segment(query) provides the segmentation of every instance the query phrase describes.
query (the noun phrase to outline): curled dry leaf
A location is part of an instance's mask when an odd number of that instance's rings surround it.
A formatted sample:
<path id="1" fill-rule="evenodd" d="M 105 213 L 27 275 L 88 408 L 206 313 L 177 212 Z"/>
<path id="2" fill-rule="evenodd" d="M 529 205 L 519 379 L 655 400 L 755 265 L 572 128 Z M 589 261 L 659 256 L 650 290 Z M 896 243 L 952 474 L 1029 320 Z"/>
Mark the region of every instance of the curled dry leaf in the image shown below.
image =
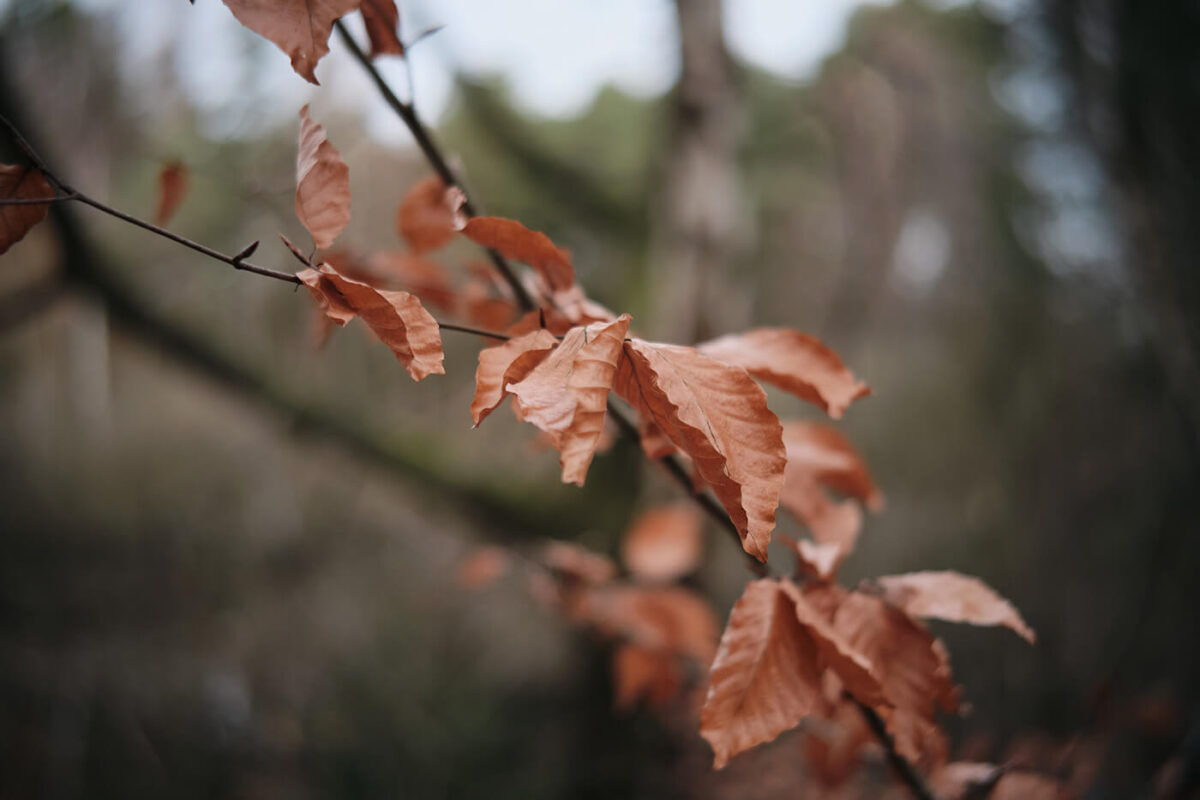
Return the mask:
<path id="1" fill-rule="evenodd" d="M 313 84 L 318 84 L 314 71 L 318 61 L 329 52 L 328 41 L 334 22 L 359 7 L 361 0 L 222 0 L 241 24 L 276 44 L 290 59 L 293 70 Z"/>
<path id="2" fill-rule="evenodd" d="M 615 321 L 574 328 L 567 333 L 559 346 L 520 381 L 506 384 L 504 389 L 514 395 L 514 404 L 519 416 L 553 436 L 560 454 L 563 481 L 582 485 L 603 429 L 609 392 L 612 387 L 630 317 L 624 314 Z"/>
<path id="3" fill-rule="evenodd" d="M 467 218 L 460 210 L 466 199 L 460 191 L 451 189 L 448 196 L 449 208 L 455 213 L 456 227 L 463 235 L 482 246 L 494 249 L 506 257 L 525 263 L 534 268 L 552 292 L 566 290 L 574 284 L 575 275 L 569 252 L 556 246 L 544 233 L 530 230 L 515 220 L 497 217 L 479 217 Z"/>
<path id="4" fill-rule="evenodd" d="M 405 52 L 404 47 L 399 37 L 399 13 L 394 0 L 361 0 L 361 12 L 370 43 L 370 55 L 373 57 L 384 54 L 403 56 Z"/>
<path id="5" fill-rule="evenodd" d="M 350 200 L 349 169 L 338 152 L 328 140 L 323 128 L 312 120 L 306 104 L 300 111 L 300 128 L 297 158 L 297 186 L 295 198 L 295 208 L 298 217 L 312 236 L 318 249 L 328 249 L 350 220 Z"/>
<path id="6" fill-rule="evenodd" d="M 876 581 L 889 601 L 912 616 L 988 626 L 1003 626 L 1012 630 L 1032 644 L 1036 642 L 1036 634 L 1025 622 L 1015 607 L 978 578 L 951 571 L 925 571 L 893 576 L 879 577 Z"/>
<path id="7" fill-rule="evenodd" d="M 622 644 L 615 649 L 612 656 L 612 671 L 614 690 L 614 705 L 618 711 L 628 711 L 642 704 L 655 708 L 663 708 L 679 693 L 683 685 L 683 675 L 681 666 L 677 658 L 666 652 L 631 644 Z"/>
<path id="8" fill-rule="evenodd" d="M 172 218 L 182 203 L 188 191 L 189 179 L 187 168 L 179 160 L 165 164 L 158 176 L 158 199 L 154 219 L 156 225 L 163 226 Z"/>
<path id="9" fill-rule="evenodd" d="M 0 198 L 25 200 L 52 197 L 56 194 L 41 171 L 34 168 L 0 164 Z M 0 206 L 0 254 L 4 253 L 15 243 L 23 238 L 28 231 L 44 219 L 49 209 L 49 204 L 24 204 Z"/>
<path id="10" fill-rule="evenodd" d="M 398 282 L 403 289 L 416 295 L 429 304 L 446 311 L 453 311 L 458 300 L 458 294 L 442 266 L 433 261 L 414 254 L 391 251 L 383 251 L 372 254 L 367 263 L 370 273 L 384 279 Z"/>
<path id="11" fill-rule="evenodd" d="M 635 408 L 641 419 L 651 422 L 675 446 L 692 458 L 701 477 L 710 485 L 737 528 L 746 552 L 765 562 L 786 463 L 781 424 L 767 406 L 765 393 L 743 370 L 706 357 L 692 348 L 647 342 L 636 338 L 627 341 L 614 386 L 618 394 Z"/>
<path id="12" fill-rule="evenodd" d="M 511 567 L 511 558 L 503 548 L 489 545 L 476 548 L 459 564 L 456 577 L 459 585 L 468 589 L 480 589 L 490 585 L 503 576 Z"/>
<path id="13" fill-rule="evenodd" d="M 449 243 L 457 233 L 454 214 L 446 202 L 446 187 L 439 175 L 432 175 L 419 181 L 411 188 L 398 209 L 396 222 L 398 231 L 415 253 L 423 253 L 438 249 Z"/>
<path id="14" fill-rule="evenodd" d="M 709 677 L 709 687 L 701 714 L 700 733 L 714 749 L 714 767 L 720 769 L 736 754 L 773 739 L 799 723 L 821 699 L 821 676 L 817 646 L 812 637 L 806 634 L 795 612 L 792 600 L 773 580 L 763 579 L 749 583 L 731 611 Z"/>
<path id="15" fill-rule="evenodd" d="M 671 582 L 696 570 L 702 557 L 702 519 L 692 504 L 681 502 L 648 509 L 636 517 L 622 540 L 621 549 L 622 560 L 632 575 L 643 580 L 661 582 Z"/>
<path id="16" fill-rule="evenodd" d="M 791 329 L 777 328 L 761 328 L 712 340 L 697 347 L 701 352 L 713 358 L 743 367 L 751 374 L 822 408 L 832 417 L 839 419 L 851 402 L 870 393 L 870 388 L 854 377 L 834 352 L 815 338 Z"/>
<path id="17" fill-rule="evenodd" d="M 413 379 L 418 381 L 431 374 L 444 374 L 443 354 L 438 323 L 424 308 L 416 297 L 406 292 L 378 289 L 342 276 L 327 263 L 302 271 L 297 275 L 330 318 L 342 326 L 358 315 L 377 337 L 389 347 Z"/>
<path id="18" fill-rule="evenodd" d="M 476 375 L 476 390 L 471 406 L 472 419 L 476 426 L 500 405 L 507 393 L 504 387 L 509 384 L 520 382 L 558 345 L 558 341 L 549 331 L 538 330 L 509 340 L 499 345 L 481 350 Z"/>
<path id="19" fill-rule="evenodd" d="M 859 592 L 843 593 L 833 615 L 833 627 L 854 650 L 879 667 L 878 673 L 884 696 L 893 708 L 876 707 L 893 737 L 898 751 L 915 764 L 935 765 L 944 762 L 947 748 L 944 736 L 936 724 L 935 715 L 938 708 L 951 712 L 958 706 L 958 691 L 953 682 L 945 649 L 922 625 L 880 598 Z"/>

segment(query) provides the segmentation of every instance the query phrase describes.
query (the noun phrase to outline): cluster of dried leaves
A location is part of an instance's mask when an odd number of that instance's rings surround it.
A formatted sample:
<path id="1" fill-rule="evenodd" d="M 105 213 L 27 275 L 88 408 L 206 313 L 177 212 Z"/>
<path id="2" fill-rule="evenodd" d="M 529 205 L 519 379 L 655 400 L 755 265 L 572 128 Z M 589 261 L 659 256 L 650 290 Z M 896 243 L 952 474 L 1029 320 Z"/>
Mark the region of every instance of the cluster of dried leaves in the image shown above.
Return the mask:
<path id="1" fill-rule="evenodd" d="M 322 256 L 297 275 L 316 300 L 327 326 L 359 318 L 392 352 L 415 380 L 444 372 L 439 326 L 426 304 L 497 333 L 498 342 L 480 351 L 471 413 L 476 426 L 511 396 L 514 416 L 539 428 L 560 454 L 563 481 L 582 485 L 600 443 L 613 394 L 633 409 L 645 454 L 656 460 L 671 453 L 690 462 L 696 492 L 711 491 L 726 511 L 747 553 L 764 563 L 780 506 L 804 524 L 812 538 L 787 542 L 797 564 L 794 578 L 765 578 L 748 583 L 721 633 L 704 599 L 673 582 L 695 570 L 700 560 L 700 520 L 691 509 L 655 508 L 637 520 L 623 542 L 622 557 L 631 579 L 616 580 L 617 567 L 605 558 L 559 542 L 537 557 L 553 588 L 542 592 L 573 620 L 616 642 L 613 661 L 618 706 L 665 703 L 689 686 L 704 686 L 699 729 L 715 752 L 715 766 L 810 719 L 805 749 L 818 775 L 832 785 L 845 778 L 872 737 L 859 708 L 868 706 L 884 721 L 897 752 L 926 770 L 945 769 L 947 745 L 935 715 L 956 710 L 960 701 L 945 649 L 920 620 L 927 618 L 1008 627 L 1032 642 L 1035 636 L 1013 607 L 979 580 L 947 571 L 882 577 L 849 591 L 835 583 L 839 564 L 856 547 L 864 508 L 880 509 L 883 499 L 860 456 L 835 428 L 814 422 L 781 422 L 769 407 L 760 380 L 813 404 L 835 419 L 869 391 L 822 342 L 797 331 L 766 327 L 692 346 L 647 341 L 633 334 L 631 318 L 594 303 L 576 283 L 571 255 L 543 235 L 507 218 L 466 216 L 463 193 L 432 176 L 414 186 L 398 207 L 396 227 L 407 248 L 364 255 L 330 249 L 350 218 L 349 169 L 305 106 L 300 112 L 295 209 Z M 237 18 L 287 52 L 296 71 L 312 82 L 334 21 L 361 6 L 375 54 L 403 54 L 393 0 L 224 0 Z M 487 268 L 469 264 L 460 284 L 432 255 L 460 236 L 531 268 L 524 285 L 540 307 L 523 314 L 508 286 Z M 54 192 L 38 170 L 2 166 L 0 197 L 44 199 Z M 46 215 L 45 204 L 0 206 L 0 253 Z M 187 172 L 172 164 L 162 173 L 158 219 L 165 223 L 183 199 Z M 504 568 L 504 558 L 491 549 L 464 568 L 464 580 L 480 584 Z"/>

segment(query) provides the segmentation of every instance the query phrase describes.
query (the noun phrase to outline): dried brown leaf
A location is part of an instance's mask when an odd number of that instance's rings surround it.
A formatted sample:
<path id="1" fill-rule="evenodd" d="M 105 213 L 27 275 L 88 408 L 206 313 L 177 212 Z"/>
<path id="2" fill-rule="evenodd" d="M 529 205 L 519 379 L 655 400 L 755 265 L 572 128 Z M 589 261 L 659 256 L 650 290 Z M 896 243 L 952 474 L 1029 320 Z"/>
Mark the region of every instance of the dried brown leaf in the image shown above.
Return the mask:
<path id="1" fill-rule="evenodd" d="M 328 41 L 334 22 L 359 7 L 361 0 L 222 0 L 244 26 L 273 42 L 289 57 L 293 70 L 313 84 L 318 84 L 314 70 L 319 60 L 329 52 Z"/>
<path id="2" fill-rule="evenodd" d="M 627 341 L 614 386 L 618 394 L 635 408 L 640 418 L 653 423 L 673 444 L 692 458 L 701 477 L 711 486 L 737 528 L 746 552 L 765 562 L 786 463 L 781 424 L 767 406 L 765 393 L 743 370 L 706 357 L 692 348 L 647 342 L 636 338 Z"/>
<path id="3" fill-rule="evenodd" d="M 456 578 L 459 585 L 465 588 L 474 590 L 483 588 L 490 585 L 503 576 L 511 568 L 511 558 L 505 549 L 495 546 L 489 545 L 476 548 L 458 565 Z"/>
<path id="4" fill-rule="evenodd" d="M 177 160 L 164 165 L 158 176 L 158 199 L 154 219 L 155 225 L 164 226 L 172 218 L 182 203 L 187 193 L 189 185 L 189 175 L 186 166 Z"/>
<path id="5" fill-rule="evenodd" d="M 603 429 L 607 403 L 630 318 L 627 314 L 614 321 L 574 328 L 567 333 L 558 347 L 519 382 L 504 385 L 514 396 L 514 403 L 520 417 L 552 435 L 560 455 L 563 481 L 582 485 Z"/>
<path id="6" fill-rule="evenodd" d="M 298 276 L 331 319 L 342 326 L 358 315 L 377 337 L 390 348 L 409 374 L 418 381 L 430 374 L 444 374 L 443 354 L 438 323 L 424 308 L 416 297 L 406 292 L 378 289 L 343 276 L 327 263 L 301 271 Z"/>
<path id="7" fill-rule="evenodd" d="M 870 389 L 852 375 L 835 353 L 814 337 L 790 329 L 778 328 L 762 328 L 721 337 L 698 346 L 699 350 L 709 356 L 744 368 L 753 375 L 822 408 L 834 418 L 839 418 L 851 402 L 870 393 Z"/>
<path id="8" fill-rule="evenodd" d="M 455 226 L 466 236 L 482 246 L 494 249 L 506 257 L 528 264 L 539 274 L 551 291 L 566 290 L 574 284 L 575 275 L 569 252 L 556 246 L 545 234 L 530 230 L 517 221 L 498 217 L 482 217 L 466 218 L 458 213 Z M 457 199 L 451 197 L 450 208 L 457 214 L 463 200 L 460 194 Z"/>
<path id="9" fill-rule="evenodd" d="M 603 584 L 613 579 L 617 572 L 615 564 L 608 558 L 592 551 L 576 543 L 556 540 L 548 542 L 539 550 L 538 558 L 547 568 L 573 581 L 596 585 Z"/>
<path id="10" fill-rule="evenodd" d="M 370 43 L 370 55 L 374 57 L 384 54 L 403 56 L 405 51 L 399 36 L 399 13 L 394 0 L 361 0 L 361 12 Z"/>
<path id="11" fill-rule="evenodd" d="M 683 685 L 683 675 L 678 659 L 666 652 L 631 644 L 624 644 L 614 650 L 612 658 L 612 668 L 614 691 L 614 705 L 618 711 L 629 711 L 643 703 L 652 708 L 663 708 L 679 693 Z"/>
<path id="12" fill-rule="evenodd" d="M 1015 607 L 978 578 L 951 571 L 926 571 L 900 575 L 880 577 L 876 581 L 889 601 L 912 616 L 978 625 L 1007 627 L 1032 644 L 1036 642 L 1036 634 L 1025 622 Z"/>
<path id="13" fill-rule="evenodd" d="M 799 723 L 821 699 L 821 676 L 817 645 L 798 620 L 793 602 L 775 580 L 763 579 L 749 583 L 731 611 L 710 674 L 709 688 L 701 714 L 700 733 L 714 749 L 714 767 L 720 769 L 736 754 L 773 739 Z"/>
<path id="14" fill-rule="evenodd" d="M 509 340 L 499 345 L 481 350 L 476 375 L 476 390 L 471 406 L 472 419 L 476 426 L 500 405 L 506 395 L 505 386 L 523 380 L 558 344 L 558 340 L 546 330 L 538 330 Z"/>
<path id="15" fill-rule="evenodd" d="M 446 187 L 439 175 L 432 175 L 417 182 L 408 192 L 397 211 L 397 230 L 416 254 L 423 253 L 438 249 L 449 243 L 457 233 L 454 214 L 446 201 Z"/>
<path id="16" fill-rule="evenodd" d="M 34 168 L 0 164 L 0 199 L 26 199 L 52 198 L 56 194 L 41 171 Z M 4 253 L 15 243 L 23 238 L 28 231 L 44 219 L 49 209 L 49 204 L 32 203 L 0 206 L 0 254 Z"/>
<path id="17" fill-rule="evenodd" d="M 630 573 L 643 580 L 659 582 L 671 582 L 696 570 L 702 557 L 702 519 L 692 503 L 681 502 L 648 509 L 636 517 L 622 539 L 621 550 L 622 559 Z"/>
<path id="18" fill-rule="evenodd" d="M 429 304 L 446 311 L 454 311 L 459 296 L 441 264 L 418 255 L 393 251 L 382 251 L 372 254 L 367 263 L 369 272 L 384 279 L 398 282 L 403 289 L 416 295 Z M 325 260 L 331 260 L 326 253 Z"/>
<path id="19" fill-rule="evenodd" d="M 350 202 L 349 169 L 338 152 L 328 140 L 323 128 L 312 120 L 306 104 L 300 111 L 300 128 L 297 158 L 297 186 L 295 198 L 295 209 L 298 217 L 312 236 L 318 249 L 328 249 L 350 220 Z"/>
<path id="20" fill-rule="evenodd" d="M 718 627 L 710 606 L 699 594 L 681 587 L 651 587 L 623 584 L 613 584 L 590 589 L 581 594 L 574 609 L 576 619 L 595 628 L 603 635 L 648 648 L 688 658 L 707 666 L 713 657 L 717 645 Z"/>

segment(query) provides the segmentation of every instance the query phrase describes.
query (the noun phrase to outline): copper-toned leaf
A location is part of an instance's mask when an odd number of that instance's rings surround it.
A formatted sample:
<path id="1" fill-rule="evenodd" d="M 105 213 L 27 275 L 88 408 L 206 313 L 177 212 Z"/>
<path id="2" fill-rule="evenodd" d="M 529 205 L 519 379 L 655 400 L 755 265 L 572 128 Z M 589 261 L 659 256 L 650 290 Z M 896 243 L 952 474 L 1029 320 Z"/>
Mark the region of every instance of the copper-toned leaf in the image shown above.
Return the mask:
<path id="1" fill-rule="evenodd" d="M 1029 773 L 1009 772 L 1002 776 L 994 788 L 988 796 L 989 800 L 1072 800 L 1075 796 L 1069 789 L 1051 777 Z"/>
<path id="2" fill-rule="evenodd" d="M 476 548 L 457 566 L 457 582 L 466 589 L 481 589 L 493 583 L 505 574 L 511 566 L 511 559 L 507 551 L 500 547 L 489 545 Z"/>
<path id="3" fill-rule="evenodd" d="M 878 675 L 884 695 L 894 708 L 878 708 L 896 742 L 897 749 L 908 759 L 925 764 L 936 764 L 945 760 L 946 742 L 934 720 L 938 707 L 951 712 L 957 707 L 958 693 L 951 676 L 944 648 L 926 629 L 903 612 L 880 598 L 859 592 L 843 594 L 833 617 L 833 626 L 856 652 L 860 653 L 872 664 L 879 665 Z"/>
<path id="4" fill-rule="evenodd" d="M 631 644 L 623 644 L 614 650 L 612 658 L 612 668 L 614 691 L 614 704 L 617 710 L 628 711 L 643 703 L 652 708 L 662 708 L 681 690 L 683 683 L 682 669 L 677 658 L 663 651 Z"/>
<path id="5" fill-rule="evenodd" d="M 370 42 L 371 57 L 383 54 L 397 55 L 404 55 L 404 47 L 399 37 L 399 13 L 394 0 L 361 0 L 361 12 Z"/>
<path id="6" fill-rule="evenodd" d="M 604 584 L 616 576 L 616 566 L 609 558 L 594 552 L 576 543 L 555 540 L 548 542 L 539 550 L 538 558 L 549 569 L 572 580 L 588 584 Z"/>
<path id="7" fill-rule="evenodd" d="M 458 298 L 457 307 L 457 315 L 477 326 L 492 331 L 506 331 L 519 312 L 517 305 L 508 298 L 495 296 L 491 293 L 490 284 L 472 277 L 464 287 Z M 509 329 L 508 335 L 516 335 Z"/>
<path id="8" fill-rule="evenodd" d="M 803 539 L 797 540 L 785 535 L 780 538 L 796 557 L 800 574 L 822 580 L 831 580 L 836 574 L 845 555 L 842 547 L 837 544 L 824 544 Z"/>
<path id="9" fill-rule="evenodd" d="M 444 374 L 443 354 L 438 323 L 424 308 L 416 297 L 406 292 L 378 289 L 343 276 L 326 263 L 301 271 L 298 276 L 331 319 L 343 326 L 355 316 L 359 316 L 379 339 L 390 348 L 409 374 L 418 381 L 430 374 Z"/>
<path id="10" fill-rule="evenodd" d="M 156 225 L 163 226 L 172 218 L 182 203 L 188 191 L 189 179 L 187 168 L 181 162 L 175 161 L 165 165 L 160 172 L 158 178 L 158 198 L 154 220 Z"/>
<path id="11" fill-rule="evenodd" d="M 736 754 L 768 741 L 796 725 L 810 712 L 821 697 L 821 677 L 817 645 L 798 620 L 793 602 L 774 580 L 764 579 L 750 583 L 732 609 L 710 673 L 710 684 L 701 715 L 700 733 L 711 745 L 715 753 L 714 767 L 720 769 Z"/>
<path id="12" fill-rule="evenodd" d="M 25 200 L 54 197 L 55 193 L 41 171 L 34 168 L 0 164 L 0 198 Z M 45 217 L 49 209 L 49 204 L 30 203 L 0 206 L 0 254 L 4 253 Z"/>
<path id="13" fill-rule="evenodd" d="M 509 340 L 499 345 L 481 350 L 476 375 L 476 390 L 471 406 L 472 417 L 475 427 L 500 405 L 506 395 L 505 386 L 523 380 L 558 344 L 558 340 L 546 330 L 538 330 Z"/>
<path id="14" fill-rule="evenodd" d="M 621 558 L 632 575 L 647 581 L 671 582 L 696 570 L 702 556 L 702 519 L 692 503 L 680 502 L 648 509 L 636 517 L 621 541 Z"/>
<path id="15" fill-rule="evenodd" d="M 912 616 L 980 625 L 1008 627 L 1032 644 L 1036 641 L 1036 634 L 1025 622 L 1015 607 L 978 578 L 951 571 L 926 571 L 878 578 L 876 582 L 882 587 L 888 600 Z"/>
<path id="16" fill-rule="evenodd" d="M 574 325 L 581 325 L 596 322 L 607 322 L 616 319 L 617 315 L 603 306 L 588 298 L 582 287 L 577 284 L 573 284 L 568 288 L 553 292 L 550 299 L 554 309 L 559 312 Z"/>
<path id="17" fill-rule="evenodd" d="M 862 512 L 852 500 L 835 502 L 825 493 L 827 488 L 836 490 L 859 500 L 874 508 L 881 507 L 883 499 L 862 459 L 840 432 L 828 425 L 794 421 L 783 424 L 783 437 L 788 457 L 784 486 L 780 496 L 780 504 L 806 524 L 819 545 L 833 545 L 837 553 L 826 548 L 821 554 L 826 569 L 835 570 L 843 557 L 854 550 L 862 522 Z M 831 571 L 819 573 L 825 578 L 833 575 Z"/>
<path id="18" fill-rule="evenodd" d="M 381 278 L 398 282 L 403 289 L 416 295 L 429 304 L 446 311 L 454 311 L 459 297 L 444 268 L 438 263 L 414 254 L 391 251 L 383 251 L 372 254 L 367 263 L 370 271 Z"/>
<path id="19" fill-rule="evenodd" d="M 649 648 L 688 658 L 707 666 L 716 650 L 718 632 L 717 623 L 708 602 L 695 592 L 679 587 L 650 587 L 622 584 L 614 584 L 586 590 L 580 597 L 575 609 L 577 619 L 594 627 L 604 635 Z"/>
<path id="20" fill-rule="evenodd" d="M 482 217 L 466 218 L 460 215 L 457 219 L 457 227 L 466 236 L 476 243 L 496 250 L 506 257 L 525 263 L 534 268 L 552 292 L 569 288 L 574 282 L 575 275 L 569 252 L 556 246 L 545 234 L 530 230 L 517 221 L 498 217 Z M 450 207 L 456 211 L 463 201 L 452 199 Z"/>
<path id="21" fill-rule="evenodd" d="M 297 158 L 297 186 L 295 198 L 295 209 L 298 217 L 312 236 L 318 249 L 328 249 L 350 220 L 350 200 L 349 169 L 338 152 L 328 140 L 323 128 L 312 120 L 306 104 L 300 111 L 300 128 Z"/>
<path id="22" fill-rule="evenodd" d="M 359 7 L 361 0 L 223 0 L 225 4 L 244 26 L 273 42 L 289 57 L 293 70 L 313 84 L 318 84 L 314 70 L 319 60 L 329 52 L 328 41 L 334 22 Z"/>
<path id="23" fill-rule="evenodd" d="M 699 350 L 709 356 L 744 368 L 757 378 L 771 383 L 823 408 L 834 418 L 839 418 L 851 402 L 870 393 L 870 389 L 851 374 L 835 353 L 815 338 L 791 329 L 775 328 L 761 328 L 738 334 L 727 335 L 698 346 Z"/>
<path id="24" fill-rule="evenodd" d="M 398 209 L 396 222 L 398 231 L 415 253 L 423 253 L 440 248 L 452 240 L 457 233 L 454 214 L 446 202 L 446 186 L 438 175 L 433 175 L 419 181 L 411 188 Z"/>
<path id="25" fill-rule="evenodd" d="M 508 335 L 513 336 L 523 334 L 535 330 L 544 329 L 557 336 L 565 335 L 575 324 L 562 313 L 555 308 L 543 308 L 525 313 L 505 330 Z"/>
<path id="26" fill-rule="evenodd" d="M 810 604 L 798 588 L 791 581 L 780 581 L 780 588 L 787 595 L 794 605 L 797 618 L 816 644 L 821 656 L 821 666 L 831 669 L 838 677 L 847 691 L 862 702 L 877 706 L 888 705 L 884 696 L 878 670 L 885 669 L 885 665 L 875 665 L 837 632 L 816 606 Z"/>
<path id="27" fill-rule="evenodd" d="M 767 406 L 765 393 L 743 370 L 706 357 L 692 348 L 647 342 L 636 338 L 627 341 L 614 387 L 619 395 L 633 406 L 641 418 L 652 422 L 674 445 L 692 458 L 701 477 L 711 486 L 737 528 L 746 552 L 765 562 L 786 463 L 781 424 Z"/>
<path id="28" fill-rule="evenodd" d="M 842 786 L 853 774 L 859 763 L 861 751 L 874 739 L 857 706 L 841 701 L 830 710 L 829 722 L 819 725 L 819 730 L 810 732 L 802 741 L 802 752 L 815 777 L 825 788 L 832 789 Z"/>
<path id="29" fill-rule="evenodd" d="M 582 485 L 603 429 L 607 403 L 630 318 L 627 314 L 614 321 L 575 328 L 568 332 L 558 347 L 519 382 L 506 384 L 505 389 L 514 395 L 514 403 L 522 418 L 552 435 L 560 454 L 563 481 Z"/>
<path id="30" fill-rule="evenodd" d="M 965 800 L 969 797 L 987 797 L 1001 775 L 1000 768 L 990 763 L 957 761 L 943 765 L 930 776 L 929 785 L 939 799 L 946 800 Z"/>

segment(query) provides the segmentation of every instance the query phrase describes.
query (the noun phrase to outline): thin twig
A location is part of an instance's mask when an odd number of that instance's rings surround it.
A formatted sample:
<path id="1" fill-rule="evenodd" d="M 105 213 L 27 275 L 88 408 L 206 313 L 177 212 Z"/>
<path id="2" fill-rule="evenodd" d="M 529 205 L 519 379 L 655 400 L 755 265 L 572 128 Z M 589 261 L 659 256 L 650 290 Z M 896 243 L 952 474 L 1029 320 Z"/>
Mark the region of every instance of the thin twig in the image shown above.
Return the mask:
<path id="1" fill-rule="evenodd" d="M 466 195 L 465 188 L 442 154 L 410 103 L 405 103 L 398 98 L 376 68 L 368 55 L 362 50 L 340 20 L 335 23 L 335 27 L 346 46 L 372 79 L 384 100 L 403 121 L 432 167 L 446 185 L 457 187 Z M 487 252 L 492 263 L 510 287 L 523 310 L 527 312 L 535 309 L 537 305 L 506 259 L 496 249 L 488 248 Z M 460 209 L 468 217 L 476 216 L 476 210 L 468 197 Z"/>
<path id="2" fill-rule="evenodd" d="M 886 728 L 886 724 L 876 711 L 856 698 L 847 695 L 858 708 L 871 731 L 883 746 L 887 759 L 899 778 L 903 781 L 918 800 L 937 800 L 936 796 L 929 788 L 922 777 L 911 763 L 898 752 L 893 738 Z"/>
<path id="3" fill-rule="evenodd" d="M 52 197 L 42 198 L 0 198 L 0 206 L 41 205 L 56 202 L 71 201 L 79 199 L 77 195 L 57 195 Z"/>

